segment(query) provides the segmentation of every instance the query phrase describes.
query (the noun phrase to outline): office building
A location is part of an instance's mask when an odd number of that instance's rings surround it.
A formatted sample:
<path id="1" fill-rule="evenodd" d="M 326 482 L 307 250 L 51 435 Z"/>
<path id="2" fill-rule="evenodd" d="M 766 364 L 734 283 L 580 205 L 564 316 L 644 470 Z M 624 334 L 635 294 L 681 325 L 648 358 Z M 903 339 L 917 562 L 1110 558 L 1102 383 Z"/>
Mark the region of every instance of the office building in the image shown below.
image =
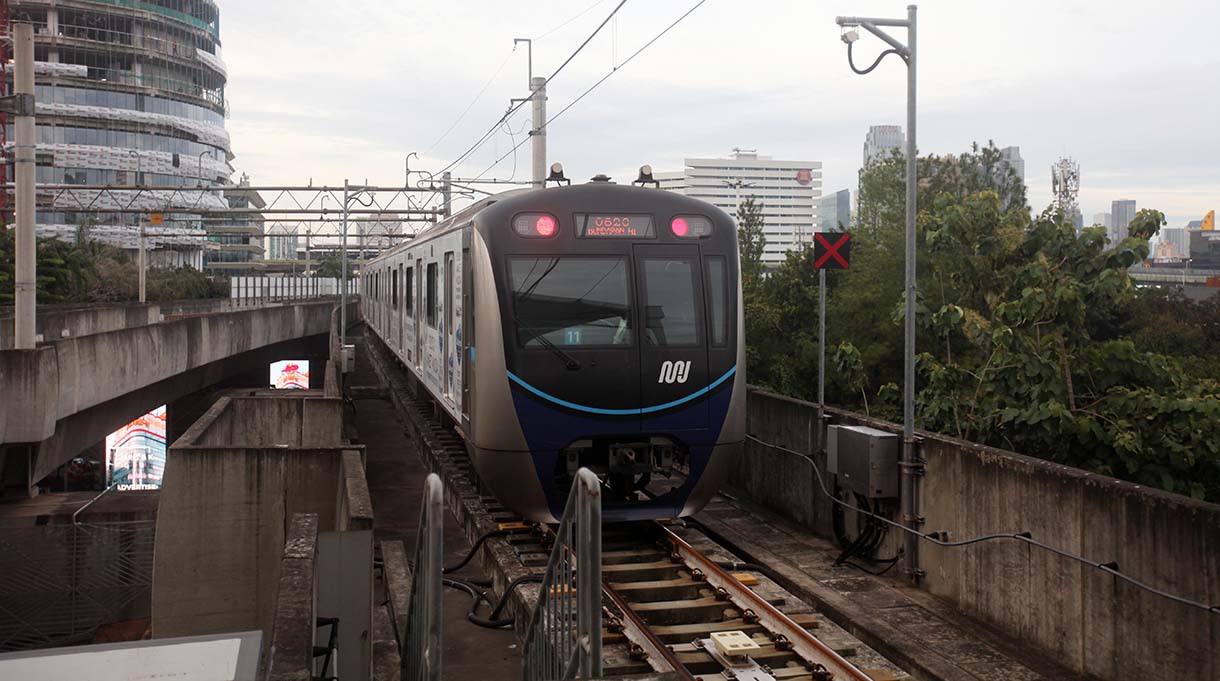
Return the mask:
<path id="1" fill-rule="evenodd" d="M 1021 182 L 1023 186 L 1025 182 L 1025 164 L 1020 154 L 1020 148 L 1017 146 L 1009 146 L 1000 150 L 1000 155 L 1001 159 L 1000 166 L 1003 169 L 1011 169 Z"/>
<path id="2" fill-rule="evenodd" d="M 210 223 L 207 228 L 209 233 L 204 267 L 209 273 L 222 274 L 238 274 L 260 269 L 265 251 L 262 237 L 265 221 L 264 215 L 255 211 L 266 207 L 265 201 L 258 192 L 249 188 L 249 178 L 243 174 L 237 186 L 228 188 L 223 193 L 229 208 L 250 210 L 242 214 L 229 216 L 222 223 Z"/>
<path id="3" fill-rule="evenodd" d="M 1111 242 L 1117 243 L 1128 237 L 1128 228 L 1130 223 L 1136 215 L 1136 200 L 1121 199 L 1112 202 L 1111 217 L 1111 224 L 1108 232 Z"/>
<path id="4" fill-rule="evenodd" d="M 895 151 L 903 152 L 905 143 L 905 138 L 902 127 L 897 125 L 881 125 L 877 126 L 870 126 L 864 143 L 863 154 L 863 164 L 865 168 L 875 161 L 887 158 Z"/>
<path id="5" fill-rule="evenodd" d="M 1095 226 L 1101 226 L 1106 229 L 1108 235 L 1112 224 L 1112 217 L 1110 213 L 1103 212 L 1094 214 L 1091 224 Z"/>
<path id="6" fill-rule="evenodd" d="M 1187 230 L 1183 228 L 1172 228 L 1164 227 L 1159 231 L 1158 248 L 1158 255 L 1165 257 L 1189 257 L 1189 235 Z"/>
<path id="7" fill-rule="evenodd" d="M 203 222 L 189 209 L 224 209 L 228 204 L 221 191 L 205 191 L 226 183 L 232 173 L 229 135 L 224 128 L 226 71 L 221 56 L 218 7 L 213 0 L 159 0 L 155 2 L 120 2 L 116 0 L 71 0 L 59 2 L 16 0 L 8 3 L 10 22 L 33 24 L 34 38 L 37 156 L 36 181 L 41 188 L 51 184 L 108 185 L 145 185 L 166 188 L 158 191 L 78 190 L 68 195 L 40 191 L 36 225 L 38 236 L 73 239 L 80 225 L 91 224 L 90 237 L 134 251 L 138 246 L 140 214 L 78 210 L 82 204 L 101 209 L 134 208 L 166 213 L 163 224 L 148 228 L 149 264 L 202 267 L 206 243 Z M 6 152 L 11 153 L 15 133 L 9 118 Z M 10 88 L 14 69 L 6 71 Z"/>
<path id="8" fill-rule="evenodd" d="M 654 172 L 654 176 L 661 184 L 661 188 L 710 202 L 735 216 L 739 203 L 751 198 L 762 205 L 766 243 L 763 256 L 764 263 L 774 266 L 784 261 L 786 251 L 808 243 L 817 221 L 817 200 L 821 196 L 822 166 L 821 161 L 800 161 L 778 160 L 749 151 L 735 149 L 729 158 L 687 158 L 682 171 Z"/>
<path id="9" fill-rule="evenodd" d="M 850 229 L 852 224 L 851 215 L 851 198 L 849 189 L 843 189 L 824 196 L 819 200 L 818 212 L 819 222 L 818 231 L 825 232 L 844 231 Z"/>

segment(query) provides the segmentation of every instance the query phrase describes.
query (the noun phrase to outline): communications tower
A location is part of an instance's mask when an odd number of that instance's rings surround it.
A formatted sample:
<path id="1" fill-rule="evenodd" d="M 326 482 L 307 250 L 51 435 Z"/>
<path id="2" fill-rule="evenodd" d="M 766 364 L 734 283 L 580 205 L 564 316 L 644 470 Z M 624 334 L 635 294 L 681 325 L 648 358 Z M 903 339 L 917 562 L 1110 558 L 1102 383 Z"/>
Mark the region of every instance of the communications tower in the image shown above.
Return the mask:
<path id="1" fill-rule="evenodd" d="M 1078 164 L 1070 157 L 1061 157 L 1052 167 L 1052 186 L 1055 203 L 1065 215 L 1071 218 L 1079 230 L 1083 222 L 1081 213 L 1078 205 L 1078 195 L 1080 187 L 1080 174 Z"/>

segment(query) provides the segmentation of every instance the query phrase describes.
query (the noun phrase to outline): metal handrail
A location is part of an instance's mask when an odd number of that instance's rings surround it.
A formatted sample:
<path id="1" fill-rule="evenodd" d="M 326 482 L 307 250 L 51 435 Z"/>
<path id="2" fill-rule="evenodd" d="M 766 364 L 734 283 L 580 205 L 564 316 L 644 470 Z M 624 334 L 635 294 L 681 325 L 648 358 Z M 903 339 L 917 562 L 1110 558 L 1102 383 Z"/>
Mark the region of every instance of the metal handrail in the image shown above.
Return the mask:
<path id="1" fill-rule="evenodd" d="M 528 628 L 524 648 L 524 681 L 551 681 L 562 679 L 600 677 L 602 673 L 601 536 L 601 500 L 599 479 L 590 470 L 583 468 L 577 472 L 558 528 L 555 532 L 555 541 Z"/>
<path id="2" fill-rule="evenodd" d="M 403 681 L 440 681 L 442 669 L 442 595 L 444 492 L 440 478 L 435 474 L 429 474 L 425 482 L 425 491 L 421 509 L 413 566 L 412 586 L 401 660 Z"/>

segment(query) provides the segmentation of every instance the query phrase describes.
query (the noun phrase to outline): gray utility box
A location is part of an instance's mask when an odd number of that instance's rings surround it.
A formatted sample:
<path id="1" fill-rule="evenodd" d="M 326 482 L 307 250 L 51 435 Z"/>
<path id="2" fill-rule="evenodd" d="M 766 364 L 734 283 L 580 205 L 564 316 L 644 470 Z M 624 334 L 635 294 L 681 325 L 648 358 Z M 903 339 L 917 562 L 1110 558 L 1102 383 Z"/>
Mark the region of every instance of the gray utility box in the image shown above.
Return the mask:
<path id="1" fill-rule="evenodd" d="M 864 426 L 843 426 L 833 425 L 828 428 L 828 471 L 838 476 L 841 487 L 871 499 L 899 497 L 899 435 Z"/>

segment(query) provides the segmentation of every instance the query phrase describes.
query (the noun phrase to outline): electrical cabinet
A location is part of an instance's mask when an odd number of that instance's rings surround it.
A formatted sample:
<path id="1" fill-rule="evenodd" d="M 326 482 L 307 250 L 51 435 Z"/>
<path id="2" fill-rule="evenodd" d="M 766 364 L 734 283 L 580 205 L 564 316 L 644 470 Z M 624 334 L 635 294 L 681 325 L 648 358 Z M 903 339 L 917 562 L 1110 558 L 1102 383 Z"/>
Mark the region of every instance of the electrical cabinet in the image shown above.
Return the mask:
<path id="1" fill-rule="evenodd" d="M 864 426 L 851 426 L 833 425 L 828 427 L 828 471 L 838 476 L 840 487 L 871 499 L 897 498 L 899 493 L 899 451 L 900 437 L 896 434 Z"/>

